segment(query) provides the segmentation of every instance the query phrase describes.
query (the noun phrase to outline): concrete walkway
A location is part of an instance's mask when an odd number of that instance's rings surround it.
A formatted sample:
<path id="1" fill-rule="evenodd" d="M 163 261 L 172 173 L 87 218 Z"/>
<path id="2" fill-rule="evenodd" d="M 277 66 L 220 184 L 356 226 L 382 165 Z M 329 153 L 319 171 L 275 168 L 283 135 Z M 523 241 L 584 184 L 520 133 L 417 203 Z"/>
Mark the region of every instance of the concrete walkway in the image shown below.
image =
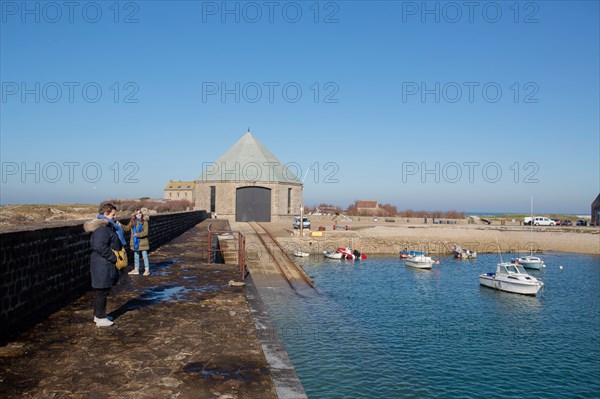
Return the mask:
<path id="1" fill-rule="evenodd" d="M 99 328 L 92 321 L 91 292 L 68 305 L 0 349 L 0 398 L 177 398 L 275 398 L 276 394 L 270 369 L 262 349 L 243 288 L 229 286 L 228 281 L 240 279 L 237 265 L 207 265 L 198 250 L 205 236 L 202 228 L 197 226 L 150 255 L 152 276 L 123 276 L 122 284 L 115 286 L 109 298 L 108 309 L 115 320 L 115 326 Z"/>

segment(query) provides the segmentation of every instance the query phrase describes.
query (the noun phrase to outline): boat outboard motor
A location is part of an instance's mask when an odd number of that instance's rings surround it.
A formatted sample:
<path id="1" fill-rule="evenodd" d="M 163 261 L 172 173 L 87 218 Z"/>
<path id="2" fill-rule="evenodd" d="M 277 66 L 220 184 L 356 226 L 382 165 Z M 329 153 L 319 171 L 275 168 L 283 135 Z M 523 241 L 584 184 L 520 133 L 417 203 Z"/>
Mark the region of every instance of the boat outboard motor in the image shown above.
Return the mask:
<path id="1" fill-rule="evenodd" d="M 358 250 L 354 250 L 353 253 L 353 254 L 356 258 L 360 259 L 361 255 L 361 254 Z"/>

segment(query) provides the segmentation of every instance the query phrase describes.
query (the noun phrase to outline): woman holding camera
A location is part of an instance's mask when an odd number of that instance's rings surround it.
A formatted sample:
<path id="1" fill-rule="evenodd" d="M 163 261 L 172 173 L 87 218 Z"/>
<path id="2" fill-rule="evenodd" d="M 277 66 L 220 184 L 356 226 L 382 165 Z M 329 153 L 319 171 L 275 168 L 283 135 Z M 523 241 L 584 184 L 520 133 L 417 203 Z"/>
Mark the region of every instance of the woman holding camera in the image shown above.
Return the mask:
<path id="1" fill-rule="evenodd" d="M 150 275 L 150 266 L 148 256 L 149 244 L 148 236 L 149 232 L 148 222 L 145 218 L 142 210 L 137 210 L 133 215 L 131 220 L 127 225 L 123 226 L 123 230 L 131 232 L 130 247 L 134 252 L 134 269 L 128 273 L 134 275 L 139 275 L 140 269 L 140 252 L 143 258 L 145 269 L 143 275 L 146 276 Z"/>

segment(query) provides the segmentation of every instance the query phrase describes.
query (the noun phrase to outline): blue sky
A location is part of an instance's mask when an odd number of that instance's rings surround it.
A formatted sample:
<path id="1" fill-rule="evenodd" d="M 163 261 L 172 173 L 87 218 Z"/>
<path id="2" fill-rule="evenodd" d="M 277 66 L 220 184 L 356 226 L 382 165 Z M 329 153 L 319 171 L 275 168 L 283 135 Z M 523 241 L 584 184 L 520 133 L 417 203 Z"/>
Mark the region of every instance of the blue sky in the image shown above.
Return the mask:
<path id="1" fill-rule="evenodd" d="M 98 202 L 111 197 L 160 197 L 168 179 L 194 180 L 200 176 L 206 163 L 215 161 L 250 128 L 252 134 L 283 162 L 299 166 L 305 176 L 304 199 L 307 204 L 326 202 L 346 206 L 357 199 L 374 199 L 406 209 L 528 212 L 531 195 L 538 212 L 589 213 L 589 206 L 600 190 L 599 5 L 598 1 L 472 2 L 470 8 L 463 2 L 225 2 L 174 1 L 94 2 L 79 2 L 70 9 L 61 2 L 2 2 L 0 77 L 2 84 L 0 131 L 2 174 L 0 203 Z"/>

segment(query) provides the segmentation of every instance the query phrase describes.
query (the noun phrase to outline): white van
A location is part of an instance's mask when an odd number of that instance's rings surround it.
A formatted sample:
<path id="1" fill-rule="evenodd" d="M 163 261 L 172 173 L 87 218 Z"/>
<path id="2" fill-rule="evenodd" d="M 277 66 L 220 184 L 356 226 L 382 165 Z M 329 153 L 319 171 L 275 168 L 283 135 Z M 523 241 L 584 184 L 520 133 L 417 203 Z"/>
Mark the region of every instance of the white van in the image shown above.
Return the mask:
<path id="1" fill-rule="evenodd" d="M 541 217 L 537 216 L 533 218 L 533 224 L 537 226 L 553 226 L 557 224 L 552 220 L 546 217 Z M 529 226 L 532 222 L 532 218 L 527 216 L 524 220 L 524 224 Z"/>
<path id="2" fill-rule="evenodd" d="M 294 218 L 293 225 L 294 229 L 299 229 L 300 227 L 300 218 L 299 216 L 295 216 Z M 302 222 L 303 228 L 310 229 L 311 227 L 311 225 L 309 220 L 307 217 L 303 217 L 303 224 Z"/>

